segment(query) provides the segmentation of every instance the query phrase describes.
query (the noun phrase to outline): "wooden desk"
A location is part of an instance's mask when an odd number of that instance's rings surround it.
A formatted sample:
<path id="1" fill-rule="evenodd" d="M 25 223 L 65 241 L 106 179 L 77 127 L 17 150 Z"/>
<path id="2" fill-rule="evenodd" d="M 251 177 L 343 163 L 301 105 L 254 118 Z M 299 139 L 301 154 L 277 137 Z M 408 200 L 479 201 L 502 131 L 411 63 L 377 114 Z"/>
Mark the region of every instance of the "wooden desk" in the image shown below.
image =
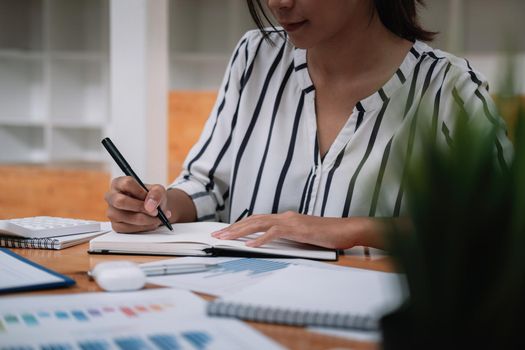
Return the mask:
<path id="1" fill-rule="evenodd" d="M 140 263 L 166 259 L 167 257 L 144 256 L 102 255 L 91 255 L 87 253 L 88 243 L 61 250 L 11 249 L 16 253 L 44 266 L 75 279 L 77 284 L 70 288 L 47 290 L 15 294 L 20 295 L 64 294 L 86 292 L 96 292 L 101 290 L 94 282 L 88 279 L 86 272 L 99 262 L 103 261 L 127 259 Z M 378 344 L 360 342 L 308 332 L 304 328 L 249 322 L 256 329 L 290 349 L 330 349 L 334 348 L 343 349 L 378 349 Z M 367 259 L 363 256 L 342 256 L 336 264 L 340 265 L 386 271 L 393 271 L 390 261 L 386 258 L 374 260 Z M 148 284 L 147 288 L 157 288 Z M 210 296 L 202 296 L 206 299 L 210 299 Z"/>

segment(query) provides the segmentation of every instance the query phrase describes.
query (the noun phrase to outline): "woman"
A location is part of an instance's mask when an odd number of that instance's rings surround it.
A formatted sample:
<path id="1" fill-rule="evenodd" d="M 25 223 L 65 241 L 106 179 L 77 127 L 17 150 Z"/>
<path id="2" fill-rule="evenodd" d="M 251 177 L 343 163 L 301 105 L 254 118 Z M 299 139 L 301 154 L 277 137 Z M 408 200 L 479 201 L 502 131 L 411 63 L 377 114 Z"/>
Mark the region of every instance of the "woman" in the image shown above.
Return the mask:
<path id="1" fill-rule="evenodd" d="M 263 30 L 257 10 L 262 4 L 258 1 L 248 1 L 250 10 L 260 29 L 248 32 L 240 41 L 232 56 L 215 106 L 199 140 L 189 153 L 181 176 L 166 190 L 160 185 L 151 186 L 148 195 L 129 177 L 116 178 L 106 198 L 109 205 L 108 216 L 117 232 L 133 232 L 150 230 L 158 226 L 157 208 L 159 204 L 173 223 L 203 220 L 233 221 L 246 211 L 249 216 L 212 235 L 222 239 L 234 239 L 260 231 L 264 234 L 247 242 L 248 246 L 258 246 L 280 237 L 332 248 L 347 248 L 358 245 L 383 248 L 384 242 L 383 220 L 395 220 L 404 213 L 406 176 L 407 167 L 427 129 L 437 144 L 449 146 L 453 143 L 455 117 L 457 110 L 467 110 L 476 125 L 487 130 L 497 126 L 499 132 L 496 150 L 501 167 L 506 166 L 510 145 L 504 134 L 504 126 L 496 114 L 488 94 L 486 81 L 466 61 L 428 46 L 419 40 L 430 40 L 434 34 L 417 25 L 416 7 L 422 0 L 267 0 L 267 6 L 282 29 Z"/>

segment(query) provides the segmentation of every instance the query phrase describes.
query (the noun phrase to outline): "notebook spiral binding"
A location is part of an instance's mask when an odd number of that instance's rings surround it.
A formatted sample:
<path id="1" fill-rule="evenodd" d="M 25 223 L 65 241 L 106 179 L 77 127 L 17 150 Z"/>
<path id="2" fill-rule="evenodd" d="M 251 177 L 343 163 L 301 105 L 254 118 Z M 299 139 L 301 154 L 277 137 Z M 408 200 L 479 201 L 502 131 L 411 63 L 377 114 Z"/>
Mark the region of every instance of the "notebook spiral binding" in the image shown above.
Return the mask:
<path id="1" fill-rule="evenodd" d="M 337 313 L 307 311 L 264 307 L 255 305 L 245 305 L 216 301 L 208 303 L 207 310 L 208 315 L 213 316 L 218 316 L 233 317 L 245 320 L 255 321 L 269 323 L 276 323 L 297 326 L 315 326 L 365 330 L 367 331 L 379 329 L 377 320 L 369 316 L 356 314 L 352 315 Z"/>
<path id="2" fill-rule="evenodd" d="M 44 249 L 58 249 L 60 242 L 59 240 L 51 238 L 26 238 L 8 237 L 2 236 L 0 239 L 0 246 L 4 247 L 13 248 L 21 248 Z"/>

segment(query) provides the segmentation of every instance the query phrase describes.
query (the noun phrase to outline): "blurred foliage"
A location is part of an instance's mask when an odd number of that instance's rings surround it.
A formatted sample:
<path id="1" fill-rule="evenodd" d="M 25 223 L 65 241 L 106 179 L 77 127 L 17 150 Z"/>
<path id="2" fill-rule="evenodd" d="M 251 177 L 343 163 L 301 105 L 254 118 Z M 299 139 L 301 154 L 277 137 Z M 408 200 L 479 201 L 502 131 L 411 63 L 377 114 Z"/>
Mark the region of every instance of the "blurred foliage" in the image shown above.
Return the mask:
<path id="1" fill-rule="evenodd" d="M 453 146 L 446 150 L 429 143 L 424 145 L 421 156 L 412 166 L 408 183 L 409 213 L 413 224 L 409 233 L 398 228 L 391 234 L 390 251 L 399 268 L 405 273 L 411 299 L 397 312 L 403 316 L 391 319 L 401 332 L 410 332 L 405 348 L 424 343 L 430 348 L 459 341 L 489 347 L 514 349 L 517 343 L 524 345 L 525 319 L 525 110 L 508 95 L 505 103 L 514 103 L 512 109 L 505 111 L 514 121 L 514 159 L 507 169 L 501 169 L 495 157 L 495 131 L 487 135 L 469 126 L 466 116 L 458 116 Z M 434 341 L 430 345 L 425 339 Z"/>

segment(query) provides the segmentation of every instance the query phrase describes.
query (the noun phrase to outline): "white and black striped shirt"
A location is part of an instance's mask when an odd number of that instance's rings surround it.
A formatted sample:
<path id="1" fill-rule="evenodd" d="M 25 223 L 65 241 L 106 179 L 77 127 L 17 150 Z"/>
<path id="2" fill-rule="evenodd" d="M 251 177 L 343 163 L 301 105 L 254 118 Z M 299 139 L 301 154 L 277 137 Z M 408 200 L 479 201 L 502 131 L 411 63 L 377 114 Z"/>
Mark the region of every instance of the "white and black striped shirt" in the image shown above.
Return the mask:
<path id="1" fill-rule="evenodd" d="M 291 211 L 312 215 L 331 217 L 365 216 L 378 217 L 396 217 L 404 212 L 407 163 L 417 150 L 424 128 L 429 128 L 436 142 L 445 146 L 453 143 L 456 110 L 465 108 L 472 116 L 472 122 L 488 130 L 494 126 L 500 128 L 495 148 L 500 166 L 506 167 L 511 157 L 512 147 L 505 135 L 504 124 L 498 116 L 489 95 L 486 80 L 464 60 L 416 41 L 394 76 L 378 91 L 358 103 L 325 156 L 321 159 L 316 136 L 315 89 L 308 73 L 305 50 L 296 48 L 287 40 L 284 31 L 269 34 L 275 45 L 270 45 L 256 29 L 245 34 L 232 55 L 217 100 L 200 138 L 187 157 L 182 174 L 170 187 L 181 189 L 190 195 L 196 206 L 198 219 L 232 222 L 247 208 L 251 214 Z"/>

